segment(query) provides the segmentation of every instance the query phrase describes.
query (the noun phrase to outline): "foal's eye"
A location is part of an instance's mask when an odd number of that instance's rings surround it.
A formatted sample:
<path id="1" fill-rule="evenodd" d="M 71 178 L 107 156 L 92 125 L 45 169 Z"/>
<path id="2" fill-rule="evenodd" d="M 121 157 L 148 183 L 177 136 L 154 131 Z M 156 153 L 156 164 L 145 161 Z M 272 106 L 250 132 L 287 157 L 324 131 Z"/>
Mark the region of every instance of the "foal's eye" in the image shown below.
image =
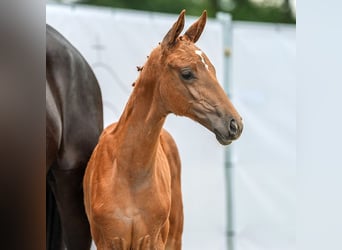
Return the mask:
<path id="1" fill-rule="evenodd" d="M 188 81 L 193 79 L 195 78 L 193 72 L 189 69 L 185 69 L 181 70 L 181 76 L 184 80 L 188 80 Z"/>

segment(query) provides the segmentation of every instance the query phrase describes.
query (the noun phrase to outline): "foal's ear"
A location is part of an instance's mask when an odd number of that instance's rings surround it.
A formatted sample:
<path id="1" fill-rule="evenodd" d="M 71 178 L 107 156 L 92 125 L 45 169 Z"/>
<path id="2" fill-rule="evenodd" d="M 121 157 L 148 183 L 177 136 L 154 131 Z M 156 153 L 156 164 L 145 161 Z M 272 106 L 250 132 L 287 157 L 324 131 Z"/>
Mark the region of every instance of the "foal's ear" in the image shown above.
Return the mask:
<path id="1" fill-rule="evenodd" d="M 198 20 L 190 26 L 186 32 L 185 31 L 184 37 L 194 43 L 198 40 L 202 33 L 206 24 L 207 14 L 206 10 L 204 10 L 202 14 Z"/>
<path id="2" fill-rule="evenodd" d="M 174 23 L 172 27 L 165 36 L 162 41 L 161 46 L 165 48 L 169 48 L 175 45 L 176 41 L 178 37 L 182 31 L 184 27 L 184 20 L 185 10 L 182 10 L 178 18 L 178 20 Z"/>

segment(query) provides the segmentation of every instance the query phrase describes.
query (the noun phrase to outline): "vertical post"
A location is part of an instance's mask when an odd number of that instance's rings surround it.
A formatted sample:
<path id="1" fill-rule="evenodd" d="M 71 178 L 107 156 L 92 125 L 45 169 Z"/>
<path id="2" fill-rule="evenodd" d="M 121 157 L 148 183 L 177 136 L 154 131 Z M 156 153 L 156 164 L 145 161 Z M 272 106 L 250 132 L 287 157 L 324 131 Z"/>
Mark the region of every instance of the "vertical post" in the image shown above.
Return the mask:
<path id="1" fill-rule="evenodd" d="M 233 190 L 233 166 L 231 158 L 232 154 L 229 146 L 225 148 L 225 164 L 226 200 L 227 218 L 226 227 L 227 246 L 228 250 L 235 250 L 234 233 L 234 223 Z M 217 13 L 217 19 L 221 22 L 223 29 L 223 40 L 224 50 L 222 53 L 224 57 L 223 66 L 224 76 L 223 81 L 223 86 L 226 92 L 229 93 L 229 97 L 231 98 L 231 60 L 232 34 L 232 20 L 230 15 L 226 13 Z"/>

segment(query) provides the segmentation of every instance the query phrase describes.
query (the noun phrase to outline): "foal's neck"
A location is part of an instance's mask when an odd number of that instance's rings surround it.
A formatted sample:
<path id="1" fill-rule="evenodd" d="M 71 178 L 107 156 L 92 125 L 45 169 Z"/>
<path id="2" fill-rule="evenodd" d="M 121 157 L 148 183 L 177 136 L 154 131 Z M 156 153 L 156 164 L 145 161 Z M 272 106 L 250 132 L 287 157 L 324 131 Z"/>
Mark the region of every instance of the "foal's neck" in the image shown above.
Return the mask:
<path id="1" fill-rule="evenodd" d="M 161 101 L 158 88 L 156 87 L 158 84 L 156 79 L 150 79 L 151 72 L 142 72 L 136 83 L 134 90 L 129 99 L 122 115 L 116 127 L 115 132 L 118 137 L 118 149 L 117 156 L 119 160 L 121 159 L 126 171 L 132 170 L 131 176 L 132 175 L 140 174 L 145 175 L 153 170 L 156 154 L 158 149 L 161 131 L 167 114 L 164 109 Z M 143 71 L 148 70 L 144 68 Z"/>

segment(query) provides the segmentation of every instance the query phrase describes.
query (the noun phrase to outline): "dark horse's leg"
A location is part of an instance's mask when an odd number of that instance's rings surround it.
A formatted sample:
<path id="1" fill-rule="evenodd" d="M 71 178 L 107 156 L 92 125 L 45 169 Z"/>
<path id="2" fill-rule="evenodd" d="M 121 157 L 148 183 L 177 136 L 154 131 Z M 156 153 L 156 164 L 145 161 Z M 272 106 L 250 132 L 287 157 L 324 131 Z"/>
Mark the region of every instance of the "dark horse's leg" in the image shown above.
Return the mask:
<path id="1" fill-rule="evenodd" d="M 53 178 L 49 178 L 49 183 L 57 202 L 57 205 L 63 230 L 63 239 L 68 250 L 89 250 L 91 245 L 91 237 L 89 225 L 84 208 L 82 182 L 85 169 L 84 167 L 80 167 L 73 169 L 61 169 L 56 167 L 50 169 Z"/>
<path id="2" fill-rule="evenodd" d="M 57 207 L 56 200 L 54 196 L 53 192 L 50 186 L 50 183 L 54 182 L 53 176 L 50 170 L 47 175 L 46 190 L 46 224 L 47 234 L 46 249 L 49 250 L 59 250 L 64 249 L 63 246 L 62 232 L 59 213 Z"/>

